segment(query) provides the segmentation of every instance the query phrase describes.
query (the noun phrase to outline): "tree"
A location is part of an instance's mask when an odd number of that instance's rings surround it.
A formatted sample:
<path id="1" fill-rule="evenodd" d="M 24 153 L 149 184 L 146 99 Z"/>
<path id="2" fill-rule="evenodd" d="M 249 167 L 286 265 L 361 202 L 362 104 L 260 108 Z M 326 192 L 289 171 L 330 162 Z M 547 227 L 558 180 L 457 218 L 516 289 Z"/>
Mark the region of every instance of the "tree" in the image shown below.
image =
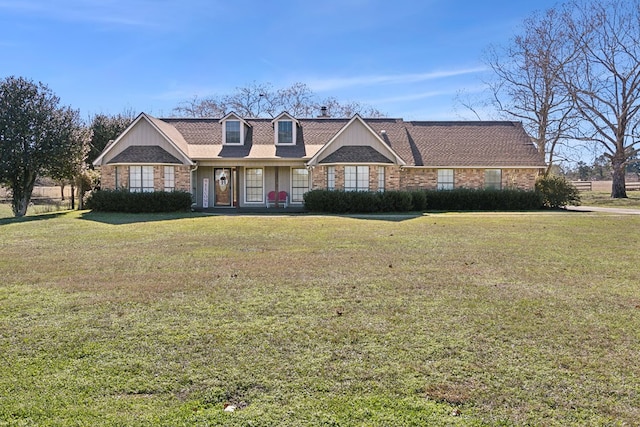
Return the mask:
<path id="1" fill-rule="evenodd" d="M 39 175 L 46 176 L 64 169 L 76 150 L 80 140 L 77 136 L 81 125 L 77 119 L 78 114 L 69 108 L 59 106 L 59 100 L 46 85 L 34 82 L 21 77 L 11 76 L 0 81 L 0 183 L 8 187 L 12 196 L 12 209 L 15 216 L 25 215 L 36 179 Z"/>
<path id="2" fill-rule="evenodd" d="M 565 65 L 575 57 L 575 48 L 569 41 L 565 23 L 567 11 L 556 9 L 550 9 L 543 14 L 537 13 L 526 19 L 523 24 L 524 33 L 514 37 L 507 47 L 491 47 L 485 59 L 497 78 L 489 83 L 494 106 L 507 116 L 523 122 L 524 127 L 532 137 L 540 153 L 544 154 L 548 165 L 546 174 L 551 170 L 558 144 L 566 138 L 576 125 L 572 99 L 561 79 Z"/>
<path id="3" fill-rule="evenodd" d="M 101 153 L 110 141 L 114 140 L 132 123 L 135 118 L 133 111 L 126 111 L 117 115 L 111 116 L 104 114 L 96 114 L 91 120 L 90 128 L 91 136 L 89 143 L 89 151 L 87 157 L 87 162 L 91 168 L 92 163 Z"/>
<path id="4" fill-rule="evenodd" d="M 196 117 L 221 117 L 232 111 L 243 117 L 253 118 L 264 117 L 274 117 L 284 110 L 295 117 L 312 117 L 320 112 L 322 106 L 327 107 L 327 112 L 333 117 L 349 117 L 357 113 L 367 117 L 385 117 L 385 114 L 374 108 L 355 102 L 341 102 L 334 98 L 318 99 L 311 89 L 305 83 L 295 83 L 289 87 L 274 90 L 271 84 L 254 82 L 244 87 L 239 87 L 231 94 L 200 99 L 196 97 L 184 102 L 173 110 L 177 116 Z"/>
<path id="5" fill-rule="evenodd" d="M 640 0 L 607 0 L 603 2 L 572 0 L 570 4 L 573 13 L 567 21 L 568 36 L 576 48 L 578 54 L 564 69 L 563 82 L 571 96 L 579 116 L 583 120 L 578 137 L 583 140 L 590 140 L 604 149 L 605 155 L 611 162 L 613 178 L 611 198 L 626 198 L 625 181 L 625 168 L 638 151 L 640 123 Z"/>

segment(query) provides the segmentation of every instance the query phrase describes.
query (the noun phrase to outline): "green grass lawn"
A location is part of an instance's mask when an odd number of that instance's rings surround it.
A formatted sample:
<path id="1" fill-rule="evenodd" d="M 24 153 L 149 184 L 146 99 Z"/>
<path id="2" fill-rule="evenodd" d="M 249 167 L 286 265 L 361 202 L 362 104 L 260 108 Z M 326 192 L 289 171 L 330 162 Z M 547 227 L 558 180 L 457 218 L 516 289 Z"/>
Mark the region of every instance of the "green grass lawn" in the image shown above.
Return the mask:
<path id="1" fill-rule="evenodd" d="M 566 212 L 496 214 L 445 214 L 397 217 L 277 216 L 133 215 L 63 212 L 0 221 L 0 426 L 72 426 L 95 425 L 160 426 L 234 426 L 635 425 L 640 417 L 640 270 L 638 265 L 640 217 Z M 222 412 L 225 402 L 239 407 L 234 413 Z"/>

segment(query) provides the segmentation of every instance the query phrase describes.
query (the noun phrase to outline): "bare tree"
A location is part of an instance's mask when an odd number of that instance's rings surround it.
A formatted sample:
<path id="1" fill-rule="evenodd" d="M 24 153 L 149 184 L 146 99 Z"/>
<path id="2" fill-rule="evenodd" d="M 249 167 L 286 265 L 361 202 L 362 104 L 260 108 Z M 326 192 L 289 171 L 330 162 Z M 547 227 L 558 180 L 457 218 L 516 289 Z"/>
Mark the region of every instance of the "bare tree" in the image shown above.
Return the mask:
<path id="1" fill-rule="evenodd" d="M 638 133 L 640 117 L 640 0 L 624 0 L 588 1 L 572 0 L 570 4 L 574 14 L 568 22 L 568 34 L 578 50 L 578 55 L 565 70 L 563 81 L 571 95 L 578 113 L 583 120 L 580 137 L 585 140 L 591 140 L 605 150 L 605 156 L 610 159 L 613 173 L 612 198 L 626 198 L 625 181 L 625 169 L 629 161 L 637 154 L 640 141 Z"/>
<path id="2" fill-rule="evenodd" d="M 326 107 L 329 114 L 334 117 L 350 117 L 356 113 L 368 117 L 386 117 L 384 113 L 372 107 L 355 102 L 341 102 L 334 98 L 319 99 L 305 83 L 295 83 L 289 87 L 274 90 L 271 84 L 254 82 L 244 87 L 239 87 L 231 94 L 200 99 L 196 97 L 182 103 L 172 111 L 175 115 L 189 117 L 221 117 L 232 111 L 244 117 L 252 118 L 261 117 L 273 117 L 284 111 L 296 117 L 312 117 L 318 114 L 322 106 Z"/>
<path id="3" fill-rule="evenodd" d="M 486 61 L 493 71 L 496 78 L 489 82 L 493 103 L 496 109 L 508 117 L 521 121 L 528 132 L 532 137 L 540 153 L 544 154 L 548 165 L 546 173 L 552 168 L 558 144 L 567 138 L 576 125 L 572 96 L 563 84 L 562 77 L 566 64 L 575 58 L 575 48 L 569 39 L 565 23 L 567 11 L 563 9 L 550 9 L 543 13 L 537 13 L 526 19 L 523 24 L 524 30 L 523 34 L 515 36 L 507 47 L 492 47 L 488 50 Z"/>

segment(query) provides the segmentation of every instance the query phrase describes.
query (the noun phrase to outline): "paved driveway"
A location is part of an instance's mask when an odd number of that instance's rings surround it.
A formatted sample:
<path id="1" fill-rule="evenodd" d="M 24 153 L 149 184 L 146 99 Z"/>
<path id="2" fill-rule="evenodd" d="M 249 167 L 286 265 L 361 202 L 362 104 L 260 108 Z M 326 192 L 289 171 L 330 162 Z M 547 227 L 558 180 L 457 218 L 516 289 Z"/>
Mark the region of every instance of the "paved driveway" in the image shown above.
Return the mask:
<path id="1" fill-rule="evenodd" d="M 623 214 L 640 215 L 640 210 L 636 209 L 616 208 L 603 207 L 583 206 L 567 206 L 565 210 L 584 212 L 601 212 L 619 214 Z"/>

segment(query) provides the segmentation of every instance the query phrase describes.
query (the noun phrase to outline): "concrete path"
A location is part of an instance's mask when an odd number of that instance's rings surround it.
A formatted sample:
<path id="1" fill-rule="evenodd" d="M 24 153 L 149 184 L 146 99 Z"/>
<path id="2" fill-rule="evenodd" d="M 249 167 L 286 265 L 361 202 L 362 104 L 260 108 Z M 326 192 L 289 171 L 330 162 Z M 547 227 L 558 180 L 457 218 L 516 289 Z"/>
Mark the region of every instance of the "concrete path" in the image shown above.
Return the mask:
<path id="1" fill-rule="evenodd" d="M 604 207 L 582 206 L 566 206 L 566 210 L 572 211 L 587 212 L 600 212 L 617 214 L 621 214 L 640 215 L 640 210 L 638 209 L 617 208 L 613 207 L 609 208 L 610 207 Z"/>

